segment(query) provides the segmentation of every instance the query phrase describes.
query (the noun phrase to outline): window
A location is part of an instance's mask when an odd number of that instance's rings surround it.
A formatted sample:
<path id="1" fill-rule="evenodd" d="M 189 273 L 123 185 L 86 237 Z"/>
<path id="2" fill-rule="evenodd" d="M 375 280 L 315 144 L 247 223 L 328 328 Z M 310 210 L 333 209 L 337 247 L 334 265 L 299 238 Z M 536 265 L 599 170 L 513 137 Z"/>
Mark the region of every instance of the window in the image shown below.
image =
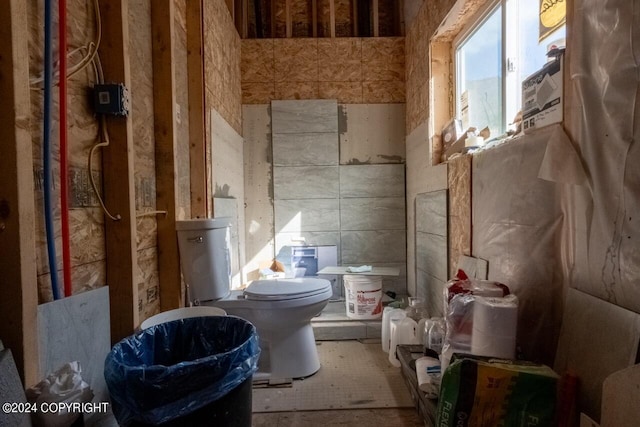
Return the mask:
<path id="1" fill-rule="evenodd" d="M 481 11 L 471 25 L 461 32 L 454 42 L 456 111 L 458 118 L 462 119 L 464 130 L 471 126 L 481 129 L 488 125 L 491 132 L 491 138 L 504 134 L 521 108 L 521 84 L 524 79 L 542 67 L 547 61 L 546 53 L 551 45 L 564 47 L 565 29 L 564 21 L 556 21 L 553 27 L 549 29 L 543 26 L 540 16 L 544 8 L 545 0 L 541 2 L 529 0 L 501 0 L 490 1 L 487 7 Z"/>

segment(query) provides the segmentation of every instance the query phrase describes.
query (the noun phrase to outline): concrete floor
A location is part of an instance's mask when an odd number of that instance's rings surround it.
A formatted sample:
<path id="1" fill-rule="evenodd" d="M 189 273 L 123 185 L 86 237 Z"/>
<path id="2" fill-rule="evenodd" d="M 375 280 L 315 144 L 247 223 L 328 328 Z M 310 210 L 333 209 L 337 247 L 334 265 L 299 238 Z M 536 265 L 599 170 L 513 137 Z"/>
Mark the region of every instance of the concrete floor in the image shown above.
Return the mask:
<path id="1" fill-rule="evenodd" d="M 423 422 L 416 409 L 410 408 L 392 408 L 388 409 L 368 409 L 346 410 L 316 411 L 284 412 L 252 414 L 252 427 L 303 427 L 324 426 L 328 427 L 337 426 L 351 426 L 355 427 L 370 426 L 411 427 L 420 427 L 424 426 Z"/>

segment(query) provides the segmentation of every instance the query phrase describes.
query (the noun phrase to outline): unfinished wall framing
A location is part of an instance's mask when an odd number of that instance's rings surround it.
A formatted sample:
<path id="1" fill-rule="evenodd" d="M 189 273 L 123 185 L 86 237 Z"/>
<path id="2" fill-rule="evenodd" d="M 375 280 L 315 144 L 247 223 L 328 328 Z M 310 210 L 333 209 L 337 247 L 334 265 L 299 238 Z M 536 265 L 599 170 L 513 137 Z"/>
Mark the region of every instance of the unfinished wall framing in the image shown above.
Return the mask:
<path id="1" fill-rule="evenodd" d="M 235 0 L 233 17 L 237 29 L 242 38 L 259 39 L 265 38 L 346 37 L 391 37 L 404 35 L 403 1 L 385 0 L 263 0 L 252 2 Z"/>

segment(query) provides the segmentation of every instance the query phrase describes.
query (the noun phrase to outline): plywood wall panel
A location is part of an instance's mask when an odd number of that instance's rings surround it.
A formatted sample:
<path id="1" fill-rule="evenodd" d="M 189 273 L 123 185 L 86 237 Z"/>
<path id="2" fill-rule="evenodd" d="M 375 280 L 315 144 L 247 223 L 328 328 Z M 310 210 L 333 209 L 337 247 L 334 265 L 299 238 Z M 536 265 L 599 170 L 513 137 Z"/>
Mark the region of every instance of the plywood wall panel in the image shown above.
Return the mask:
<path id="1" fill-rule="evenodd" d="M 306 0 L 290 0 L 291 6 L 292 32 L 292 37 L 310 37 L 313 35 L 312 30 L 312 15 L 311 2 Z"/>
<path id="2" fill-rule="evenodd" d="M 326 82 L 320 81 L 318 87 L 318 99 L 334 99 L 341 104 L 363 104 L 363 86 L 362 82 L 348 82 L 350 81 L 342 82 Z"/>
<path id="3" fill-rule="evenodd" d="M 450 259 L 449 257 L 450 273 L 450 277 L 454 276 L 458 260 L 461 255 L 471 256 L 471 179 L 472 155 L 466 155 L 450 160 L 448 164 L 449 210 L 449 224 L 450 230 L 449 237 Z"/>
<path id="4" fill-rule="evenodd" d="M 246 82 L 242 81 L 242 104 L 268 104 L 271 100 L 276 99 L 275 83 L 271 82 L 263 83 Z"/>
<path id="5" fill-rule="evenodd" d="M 362 59 L 363 81 L 392 80 L 405 81 L 405 69 L 404 38 L 400 37 L 393 38 L 366 38 L 362 39 Z"/>
<path id="6" fill-rule="evenodd" d="M 319 82 L 277 82 L 275 85 L 275 99 L 284 100 L 294 100 L 315 99 L 319 98 Z"/>
<path id="7" fill-rule="evenodd" d="M 138 286 L 138 306 L 140 322 L 142 322 L 148 318 L 160 312 L 159 283 L 157 268 L 157 247 L 150 248 L 138 251 L 138 268 L 140 275 L 137 282 Z"/>
<path id="8" fill-rule="evenodd" d="M 275 39 L 274 44 L 275 72 L 275 82 L 318 82 L 318 39 Z"/>
<path id="9" fill-rule="evenodd" d="M 378 103 L 405 103 L 405 82 L 397 80 L 395 81 L 391 81 L 369 81 L 363 82 L 363 103 L 367 104 Z"/>
<path id="10" fill-rule="evenodd" d="M 105 285 L 104 265 L 105 259 L 104 224 L 101 210 L 93 208 L 93 204 L 97 205 L 96 199 L 91 197 L 92 205 L 70 210 L 71 241 L 70 246 L 72 283 L 74 292 Z M 71 167 L 86 172 L 88 150 L 96 142 L 98 126 L 87 96 L 87 87 L 95 82 L 94 74 L 90 66 L 68 81 L 67 89 L 68 97 L 67 113 L 68 133 L 68 159 Z M 39 299 L 40 303 L 52 300 L 47 256 L 43 210 L 42 159 L 42 107 L 43 99 L 41 90 L 31 90 L 31 110 L 30 130 L 33 144 L 35 197 L 36 269 L 39 275 Z M 96 38 L 94 10 L 93 3 L 79 0 L 68 0 L 68 42 L 70 46 L 80 46 Z M 29 48 L 29 65 L 31 78 L 41 77 L 43 68 L 43 10 L 41 2 L 28 2 Z M 59 114 L 56 89 L 52 113 L 54 226 L 58 261 L 57 269 L 61 270 L 61 246 L 59 192 L 59 154 L 57 150 Z M 89 189 L 87 181 L 80 180 L 71 182 L 70 194 L 93 195 L 93 190 Z M 99 180 L 101 166 L 100 155 L 96 154 L 93 165 Z M 74 55 L 68 61 L 68 67 L 80 62 L 80 55 Z M 99 267 L 91 269 L 82 267 L 89 264 Z M 58 275 L 62 286 L 62 275 L 60 271 Z M 85 240 L 79 239 L 77 235 L 84 236 Z M 42 87 L 41 81 L 35 86 Z"/>
<path id="11" fill-rule="evenodd" d="M 255 40 L 242 40 L 242 82 L 241 86 L 243 103 L 248 104 L 264 103 L 276 99 L 336 99 L 341 103 L 405 103 L 405 93 L 404 38 L 394 37 L 392 38 L 335 38 Z M 271 56 L 273 56 L 273 75 L 270 80 L 271 72 Z M 363 49 L 365 43 L 367 47 L 366 58 Z M 319 11 L 323 2 L 319 2 Z"/>
<path id="12" fill-rule="evenodd" d="M 319 70 L 318 79 L 322 82 L 337 81 L 344 82 L 342 81 L 358 82 L 362 81 L 363 76 L 362 53 L 362 39 L 355 38 L 341 39 L 336 38 L 332 39 L 318 39 L 318 58 Z"/>
<path id="13" fill-rule="evenodd" d="M 273 39 L 246 39 L 241 41 L 241 76 L 242 82 L 273 82 L 275 77 L 274 70 L 274 43 Z"/>
<path id="14" fill-rule="evenodd" d="M 204 37 L 204 48 L 205 56 L 204 60 L 205 88 L 205 107 L 208 111 L 215 109 L 239 134 L 241 130 L 241 98 L 242 94 L 241 79 L 241 42 L 225 3 L 221 0 L 211 0 L 203 3 Z M 216 29 L 210 32 L 206 29 Z"/>

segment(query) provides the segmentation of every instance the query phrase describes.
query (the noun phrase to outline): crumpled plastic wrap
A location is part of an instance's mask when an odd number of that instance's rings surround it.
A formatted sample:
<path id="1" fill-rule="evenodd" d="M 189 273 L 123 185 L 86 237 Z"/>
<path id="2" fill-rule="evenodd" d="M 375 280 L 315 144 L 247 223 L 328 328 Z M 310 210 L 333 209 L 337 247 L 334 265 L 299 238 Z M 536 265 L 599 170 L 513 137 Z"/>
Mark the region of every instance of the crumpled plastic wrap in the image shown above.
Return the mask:
<path id="1" fill-rule="evenodd" d="M 503 297 L 510 294 L 509 288 L 504 284 L 493 281 L 473 279 L 468 278 L 463 271 L 459 270 L 455 278 L 448 282 L 444 290 L 444 299 L 446 331 L 443 349 L 443 353 L 447 353 L 449 349 L 453 352 L 470 353 L 471 349 L 473 322 L 473 307 L 476 297 Z"/>
<path id="2" fill-rule="evenodd" d="M 62 404 L 83 403 L 90 402 L 94 395 L 89 385 L 82 379 L 81 372 L 80 362 L 74 361 L 64 365 L 34 386 L 26 390 L 26 395 L 29 402 L 37 404 L 37 408 L 41 408 L 43 403 L 52 404 Z M 80 412 L 70 412 L 63 409 L 59 411 L 35 411 L 33 417 L 34 424 L 37 426 L 56 427 L 61 427 L 70 425 L 80 416 Z"/>
<path id="3" fill-rule="evenodd" d="M 260 351 L 256 329 L 250 322 L 237 317 L 227 316 L 182 319 L 160 324 L 144 330 L 117 343 L 108 355 L 105 362 L 105 378 L 110 393 L 114 415 L 121 425 L 126 425 L 134 420 L 151 424 L 161 424 L 191 413 L 219 399 L 237 387 L 256 371 Z"/>

